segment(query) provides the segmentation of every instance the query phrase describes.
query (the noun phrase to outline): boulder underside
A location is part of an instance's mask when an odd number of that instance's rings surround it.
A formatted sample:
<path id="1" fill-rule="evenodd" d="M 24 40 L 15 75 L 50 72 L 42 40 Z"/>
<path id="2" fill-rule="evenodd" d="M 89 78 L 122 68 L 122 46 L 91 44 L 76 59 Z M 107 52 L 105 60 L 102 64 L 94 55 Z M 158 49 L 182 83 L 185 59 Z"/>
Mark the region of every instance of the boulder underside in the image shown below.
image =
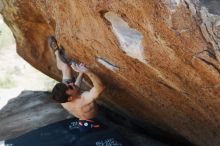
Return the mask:
<path id="1" fill-rule="evenodd" d="M 99 100 L 110 107 L 135 119 L 145 122 L 150 122 L 166 131 L 183 136 L 196 145 L 207 146 L 216 146 L 220 145 L 220 37 L 220 21 L 219 10 L 213 7 L 219 7 L 220 3 L 214 0 L 209 1 L 203 0 L 200 2 L 197 0 L 151 0 L 145 1 L 139 0 L 135 1 L 131 0 L 85 0 L 81 1 L 75 0 L 62 0 L 58 1 L 50 0 L 0 0 L 0 11 L 3 16 L 5 21 L 11 29 L 15 37 L 17 45 L 17 51 L 22 57 L 39 70 L 53 78 L 60 80 L 62 75 L 57 69 L 54 55 L 47 45 L 47 38 L 52 34 L 56 36 L 59 42 L 65 49 L 69 56 L 87 64 L 92 71 L 99 75 L 107 87 L 105 91 Z"/>

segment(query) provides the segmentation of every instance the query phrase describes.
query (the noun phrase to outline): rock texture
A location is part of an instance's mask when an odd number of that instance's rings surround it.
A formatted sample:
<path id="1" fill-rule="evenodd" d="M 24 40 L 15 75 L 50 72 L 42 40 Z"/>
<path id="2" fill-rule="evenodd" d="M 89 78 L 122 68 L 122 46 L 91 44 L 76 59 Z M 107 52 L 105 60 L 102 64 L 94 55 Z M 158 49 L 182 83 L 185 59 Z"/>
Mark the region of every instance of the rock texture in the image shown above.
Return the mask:
<path id="1" fill-rule="evenodd" d="M 50 0 L 0 0 L 0 10 L 3 15 L 6 22 L 12 30 L 17 42 L 17 50 L 19 54 L 35 67 L 51 77 L 60 80 L 60 72 L 57 70 L 53 53 L 47 46 L 47 37 L 52 34 L 55 34 L 60 44 L 62 44 L 69 56 L 87 64 L 96 73 L 101 77 L 107 88 L 100 100 L 107 105 L 135 119 L 144 122 L 150 122 L 165 130 L 176 134 L 180 134 L 195 144 L 202 146 L 216 146 L 220 145 L 220 45 L 220 25 L 219 10 L 213 7 L 220 4 L 214 0 L 209 1 L 207 0 L 200 1 L 196 0 L 150 0 L 146 1 L 140 0 L 135 1 L 133 0 L 62 0 L 58 1 Z M 209 5 L 213 1 L 216 5 Z M 215 13 L 209 11 L 210 7 Z"/>

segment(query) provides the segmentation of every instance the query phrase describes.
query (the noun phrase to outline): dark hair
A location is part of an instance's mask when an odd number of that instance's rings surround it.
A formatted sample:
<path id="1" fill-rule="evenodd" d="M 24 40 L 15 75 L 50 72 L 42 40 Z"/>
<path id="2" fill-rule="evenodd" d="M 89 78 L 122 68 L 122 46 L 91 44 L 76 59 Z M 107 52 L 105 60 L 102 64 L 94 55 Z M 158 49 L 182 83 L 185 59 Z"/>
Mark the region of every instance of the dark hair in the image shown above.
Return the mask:
<path id="1" fill-rule="evenodd" d="M 66 94 L 66 92 L 68 89 L 68 87 L 63 83 L 57 83 L 54 87 L 52 91 L 52 98 L 56 101 L 60 103 L 64 103 L 68 101 L 69 96 L 70 95 Z"/>

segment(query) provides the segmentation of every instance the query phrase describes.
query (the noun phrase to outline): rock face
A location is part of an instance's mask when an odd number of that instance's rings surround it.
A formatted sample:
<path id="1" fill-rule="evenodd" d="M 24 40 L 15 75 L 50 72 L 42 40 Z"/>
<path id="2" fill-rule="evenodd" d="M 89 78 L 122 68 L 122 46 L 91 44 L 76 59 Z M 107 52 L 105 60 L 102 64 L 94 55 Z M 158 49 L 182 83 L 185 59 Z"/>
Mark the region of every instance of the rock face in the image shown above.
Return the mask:
<path id="1" fill-rule="evenodd" d="M 46 74 L 54 78 L 59 80 L 61 76 L 59 71 L 57 70 L 53 53 L 47 46 L 47 37 L 52 34 L 56 35 L 59 42 L 65 49 L 69 56 L 87 64 L 95 73 L 99 75 L 107 87 L 100 101 L 113 108 L 135 119 L 144 122 L 150 122 L 159 127 L 172 133 L 179 134 L 183 136 L 195 144 L 203 146 L 220 146 L 220 30 L 219 2 L 215 0 L 208 1 L 188 0 L 154 0 L 142 1 L 124 0 L 120 1 L 116 0 L 64 0 L 60 1 L 48 0 L 0 0 L 0 10 L 3 15 L 6 22 L 12 30 L 17 42 L 17 52 L 32 65 Z"/>

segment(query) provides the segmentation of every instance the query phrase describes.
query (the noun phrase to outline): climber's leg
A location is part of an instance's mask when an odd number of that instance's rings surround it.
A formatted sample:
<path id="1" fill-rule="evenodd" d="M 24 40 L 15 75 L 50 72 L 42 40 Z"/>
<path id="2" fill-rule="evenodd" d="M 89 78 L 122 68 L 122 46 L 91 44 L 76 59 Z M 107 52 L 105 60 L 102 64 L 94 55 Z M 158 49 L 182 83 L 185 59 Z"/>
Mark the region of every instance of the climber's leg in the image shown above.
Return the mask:
<path id="1" fill-rule="evenodd" d="M 48 39 L 48 46 L 54 51 L 56 59 L 57 68 L 60 70 L 61 70 L 63 77 L 63 81 L 72 81 L 72 72 L 71 72 L 72 70 L 70 66 L 65 62 L 61 60 L 61 51 L 62 51 L 59 47 L 57 43 L 56 38 L 54 36 L 50 36 Z"/>
<path id="2" fill-rule="evenodd" d="M 63 81 L 66 82 L 70 81 L 71 79 L 71 82 L 73 77 L 72 76 L 72 70 L 70 66 L 62 61 L 60 58 L 60 55 L 58 50 L 55 51 L 56 61 L 57 67 L 60 71 L 61 70 L 63 77 Z"/>

